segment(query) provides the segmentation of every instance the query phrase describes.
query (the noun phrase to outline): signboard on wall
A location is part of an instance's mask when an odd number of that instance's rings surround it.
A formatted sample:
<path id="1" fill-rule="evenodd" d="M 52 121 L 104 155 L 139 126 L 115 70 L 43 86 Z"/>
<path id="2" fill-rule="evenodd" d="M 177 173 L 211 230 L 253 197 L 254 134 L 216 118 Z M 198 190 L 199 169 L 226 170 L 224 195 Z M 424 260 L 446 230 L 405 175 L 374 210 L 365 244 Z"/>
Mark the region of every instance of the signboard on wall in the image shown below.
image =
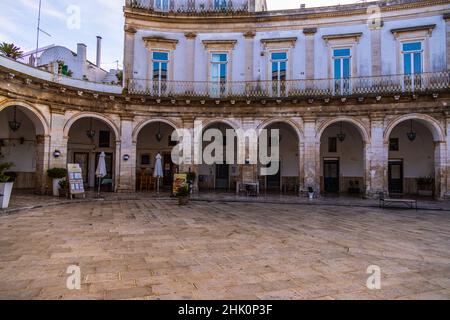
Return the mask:
<path id="1" fill-rule="evenodd" d="M 176 195 L 178 191 L 182 186 L 187 184 L 187 174 L 174 174 L 173 183 L 173 187 L 172 191 L 174 195 Z"/>
<path id="2" fill-rule="evenodd" d="M 70 196 L 71 199 L 74 195 L 81 194 L 85 196 L 84 184 L 83 179 L 82 170 L 79 164 L 68 164 L 67 166 L 68 178 L 68 184 Z"/>

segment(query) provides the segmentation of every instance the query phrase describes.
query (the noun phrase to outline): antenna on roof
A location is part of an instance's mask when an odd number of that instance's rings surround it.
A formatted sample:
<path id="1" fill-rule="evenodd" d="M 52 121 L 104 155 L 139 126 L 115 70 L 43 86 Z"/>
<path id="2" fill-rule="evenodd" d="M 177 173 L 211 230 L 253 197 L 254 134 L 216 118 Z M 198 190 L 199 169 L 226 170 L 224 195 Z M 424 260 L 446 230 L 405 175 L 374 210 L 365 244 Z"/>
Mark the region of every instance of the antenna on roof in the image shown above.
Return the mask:
<path id="1" fill-rule="evenodd" d="M 38 60 L 37 57 L 39 50 L 39 40 L 40 34 L 41 32 L 50 37 L 51 37 L 51 35 L 45 31 L 40 28 L 41 15 L 42 1 L 43 0 L 39 0 L 38 19 L 37 30 L 37 34 L 36 49 L 34 57 L 35 61 L 35 66 L 37 67 Z"/>

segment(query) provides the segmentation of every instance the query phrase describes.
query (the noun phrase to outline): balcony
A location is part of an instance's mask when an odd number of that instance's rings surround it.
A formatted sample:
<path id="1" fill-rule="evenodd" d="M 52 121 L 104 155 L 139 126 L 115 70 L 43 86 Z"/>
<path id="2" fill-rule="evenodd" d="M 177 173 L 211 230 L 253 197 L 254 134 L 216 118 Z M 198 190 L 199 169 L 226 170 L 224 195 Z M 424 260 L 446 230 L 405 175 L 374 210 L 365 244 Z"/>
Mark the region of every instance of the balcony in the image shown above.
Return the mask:
<path id="1" fill-rule="evenodd" d="M 167 0 L 126 0 L 126 7 L 132 9 L 138 9 L 145 10 L 151 13 L 162 14 L 170 13 L 173 14 L 193 14 L 197 15 L 206 14 L 230 14 L 249 13 L 248 1 L 240 0 L 229 1 L 229 0 L 217 2 L 213 1 L 205 1 L 179 0 L 175 1 Z"/>
<path id="2" fill-rule="evenodd" d="M 450 71 L 442 72 L 418 74 L 414 75 L 397 75 L 370 77 L 358 77 L 338 80 L 332 79 L 298 80 L 276 81 L 240 81 L 219 83 L 207 82 L 175 81 L 160 81 L 137 79 L 128 79 L 128 94 L 142 95 L 160 98 L 204 98 L 225 99 L 274 98 L 278 99 L 302 97 L 315 98 L 380 95 L 393 94 L 395 95 L 434 92 L 450 89 Z"/>

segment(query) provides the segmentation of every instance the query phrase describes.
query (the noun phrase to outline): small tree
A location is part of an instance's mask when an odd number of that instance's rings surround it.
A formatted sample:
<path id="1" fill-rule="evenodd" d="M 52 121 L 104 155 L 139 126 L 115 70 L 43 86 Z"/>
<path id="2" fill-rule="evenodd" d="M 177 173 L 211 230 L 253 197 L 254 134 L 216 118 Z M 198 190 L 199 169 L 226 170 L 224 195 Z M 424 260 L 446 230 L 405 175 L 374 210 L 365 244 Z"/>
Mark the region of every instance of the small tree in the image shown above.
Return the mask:
<path id="1" fill-rule="evenodd" d="M 4 163 L 0 164 L 0 183 L 5 183 L 10 181 L 11 179 L 11 178 L 7 173 L 6 175 L 6 171 L 10 169 L 13 165 L 13 163 L 11 163 L 7 162 L 9 163 Z"/>
<path id="2" fill-rule="evenodd" d="M 12 43 L 9 44 L 4 42 L 0 44 L 0 54 L 13 59 L 16 60 L 22 56 L 23 55 L 23 51 Z"/>
<path id="3" fill-rule="evenodd" d="M 122 83 L 123 81 L 123 72 L 122 70 L 118 70 L 116 76 L 117 79 L 119 83 Z"/>

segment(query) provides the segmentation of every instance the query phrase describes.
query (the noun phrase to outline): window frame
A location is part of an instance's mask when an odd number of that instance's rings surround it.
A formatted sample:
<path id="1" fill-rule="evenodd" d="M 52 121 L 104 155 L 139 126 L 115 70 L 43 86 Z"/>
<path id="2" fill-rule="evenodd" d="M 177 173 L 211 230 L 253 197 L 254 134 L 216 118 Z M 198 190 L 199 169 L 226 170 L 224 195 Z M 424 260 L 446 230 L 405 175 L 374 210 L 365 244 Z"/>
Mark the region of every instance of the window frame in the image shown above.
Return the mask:
<path id="1" fill-rule="evenodd" d="M 423 74 L 425 65 L 424 61 L 425 53 L 425 39 L 410 39 L 406 40 L 401 40 L 400 43 L 400 58 L 402 71 L 401 74 L 405 75 Z M 421 55 L 421 59 L 420 64 L 421 70 L 420 74 L 413 71 L 415 65 L 415 61 L 414 56 L 415 53 L 420 53 Z M 405 52 L 403 48 L 405 44 L 411 44 L 414 43 L 419 43 L 421 44 L 421 48 L 420 50 L 416 50 L 408 51 Z M 411 56 L 411 73 L 407 74 L 405 68 L 405 55 L 408 54 Z"/>

